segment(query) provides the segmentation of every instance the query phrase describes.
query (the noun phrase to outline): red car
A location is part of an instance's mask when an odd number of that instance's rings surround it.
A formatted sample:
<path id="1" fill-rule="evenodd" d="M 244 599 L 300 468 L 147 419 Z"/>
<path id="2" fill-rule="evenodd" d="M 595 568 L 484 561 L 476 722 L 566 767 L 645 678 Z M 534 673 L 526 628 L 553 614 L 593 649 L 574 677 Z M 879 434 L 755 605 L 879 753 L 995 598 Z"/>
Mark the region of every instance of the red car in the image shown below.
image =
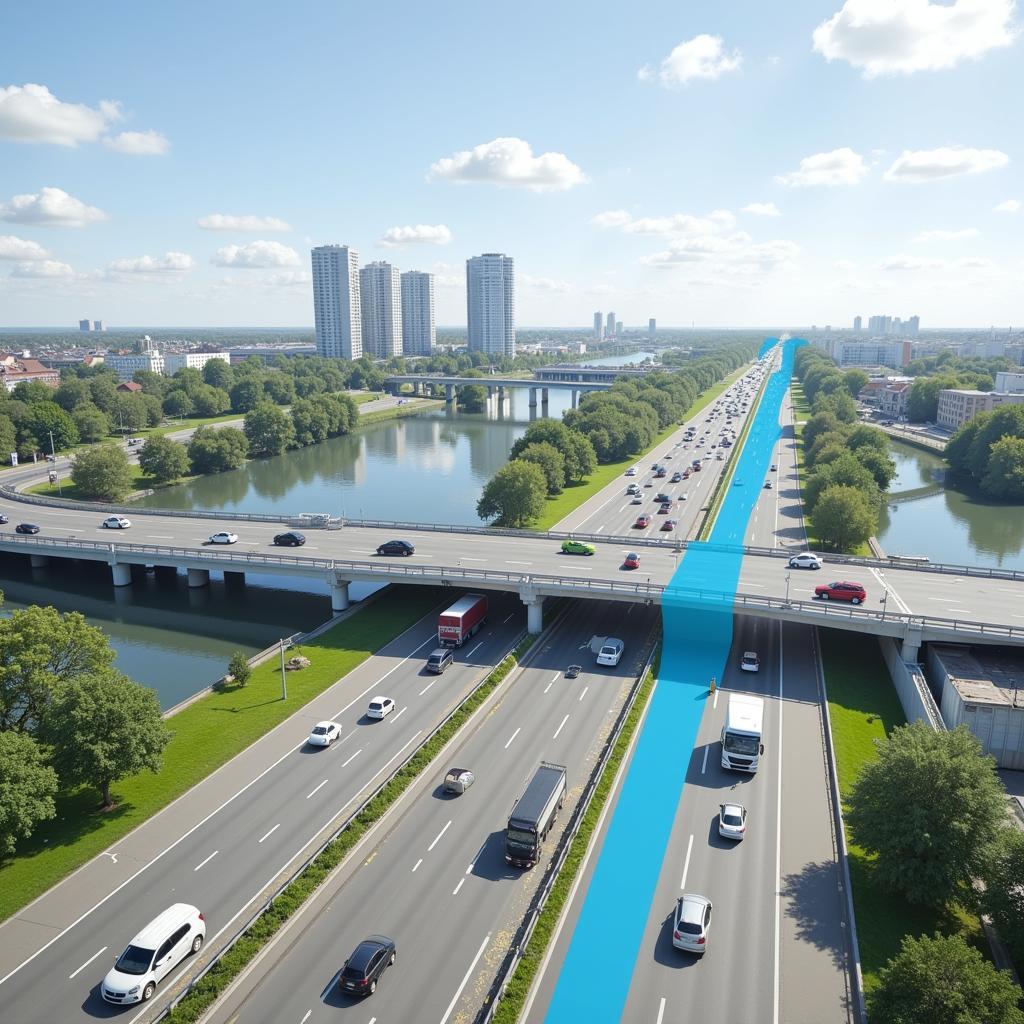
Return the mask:
<path id="1" fill-rule="evenodd" d="M 638 554 L 634 552 L 629 552 L 624 559 L 623 567 L 626 569 L 638 569 L 640 564 L 640 559 Z"/>
<path id="2" fill-rule="evenodd" d="M 864 587 L 859 583 L 843 581 L 839 581 L 828 584 L 820 585 L 815 588 L 815 596 L 823 600 L 839 600 L 848 601 L 855 605 L 863 603 L 866 599 L 866 592 Z"/>
<path id="3" fill-rule="evenodd" d="M 677 524 L 675 519 L 667 519 L 662 522 L 660 529 L 664 532 L 667 531 L 671 531 L 675 529 Z"/>
<path id="4" fill-rule="evenodd" d="M 651 517 L 646 515 L 641 515 L 636 520 L 634 524 L 634 528 L 639 529 L 645 529 L 649 527 L 651 523 Z"/>

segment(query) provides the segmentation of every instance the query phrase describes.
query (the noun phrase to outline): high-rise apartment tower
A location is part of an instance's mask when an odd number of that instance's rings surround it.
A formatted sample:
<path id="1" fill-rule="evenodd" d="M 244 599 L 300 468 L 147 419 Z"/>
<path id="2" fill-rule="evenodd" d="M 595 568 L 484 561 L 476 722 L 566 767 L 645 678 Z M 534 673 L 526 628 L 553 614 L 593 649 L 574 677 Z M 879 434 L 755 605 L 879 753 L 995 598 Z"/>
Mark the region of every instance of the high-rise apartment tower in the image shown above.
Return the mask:
<path id="1" fill-rule="evenodd" d="M 362 332 L 362 318 L 358 253 L 348 246 L 326 245 L 311 249 L 312 275 L 317 352 L 322 356 L 357 360 L 363 353 Z"/>
<path id="2" fill-rule="evenodd" d="M 470 351 L 481 351 L 493 356 L 515 357 L 515 345 L 514 260 L 510 257 L 492 253 L 470 258 L 466 262 L 467 292 L 468 345 Z"/>
<path id="3" fill-rule="evenodd" d="M 359 271 L 361 302 L 363 351 L 375 358 L 385 359 L 402 354 L 402 323 L 400 277 L 399 269 L 383 260 L 368 264 Z"/>
<path id="4" fill-rule="evenodd" d="M 400 282 L 402 327 L 402 350 L 405 355 L 432 355 L 435 345 L 436 337 L 434 275 L 426 272 L 410 271 L 401 274 Z"/>
<path id="5" fill-rule="evenodd" d="M 616 330 L 616 321 L 614 312 L 609 312 L 606 318 L 605 337 L 614 337 Z"/>
<path id="6" fill-rule="evenodd" d="M 603 317 L 602 312 L 598 311 L 593 314 L 593 336 L 595 340 L 602 340 L 604 334 L 603 325 Z"/>

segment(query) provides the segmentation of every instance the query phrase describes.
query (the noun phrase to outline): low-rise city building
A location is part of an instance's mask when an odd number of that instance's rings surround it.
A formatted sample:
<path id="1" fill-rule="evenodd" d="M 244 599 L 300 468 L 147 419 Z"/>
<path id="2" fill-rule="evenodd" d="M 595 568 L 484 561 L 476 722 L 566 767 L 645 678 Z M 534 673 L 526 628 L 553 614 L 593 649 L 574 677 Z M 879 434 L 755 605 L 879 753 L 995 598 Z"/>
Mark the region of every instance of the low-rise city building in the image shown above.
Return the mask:
<path id="1" fill-rule="evenodd" d="M 990 411 L 1002 405 L 1013 404 L 1024 404 L 1024 392 L 1014 393 L 988 392 L 966 389 L 945 389 L 939 392 L 936 421 L 938 425 L 951 431 L 955 431 L 980 413 Z"/>
<path id="2" fill-rule="evenodd" d="M 36 381 L 55 389 L 59 386 L 60 380 L 59 371 L 44 365 L 39 360 L 32 358 L 27 355 L 18 356 L 11 354 L 0 354 L 0 379 L 8 392 L 12 392 L 18 383 Z"/>
<path id="3" fill-rule="evenodd" d="M 201 371 L 207 362 L 218 359 L 230 364 L 231 353 L 227 351 L 190 351 L 186 352 L 167 353 L 164 357 L 164 368 L 163 372 L 170 376 L 184 368 L 196 369 Z"/>

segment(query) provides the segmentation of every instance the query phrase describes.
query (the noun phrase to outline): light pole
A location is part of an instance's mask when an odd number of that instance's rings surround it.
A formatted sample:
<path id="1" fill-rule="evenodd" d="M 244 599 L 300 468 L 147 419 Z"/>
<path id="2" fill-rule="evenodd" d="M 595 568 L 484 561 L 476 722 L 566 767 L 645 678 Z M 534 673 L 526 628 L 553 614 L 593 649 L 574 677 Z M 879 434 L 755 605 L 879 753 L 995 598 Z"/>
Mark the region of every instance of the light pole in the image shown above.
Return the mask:
<path id="1" fill-rule="evenodd" d="M 885 586 L 883 597 L 881 600 L 882 606 L 882 619 L 884 620 L 886 616 L 886 612 L 888 593 L 888 588 L 889 587 Z"/>
<path id="2" fill-rule="evenodd" d="M 285 663 L 285 640 L 281 637 L 280 644 L 280 661 L 281 675 L 282 697 L 283 702 L 287 700 L 287 689 Z"/>
<path id="3" fill-rule="evenodd" d="M 790 590 L 791 572 L 787 572 L 785 579 L 786 585 L 785 604 L 788 606 L 790 602 L 789 598 Z"/>
<path id="4" fill-rule="evenodd" d="M 58 488 L 58 492 L 59 496 L 62 496 L 62 490 L 57 469 L 55 447 L 52 429 L 48 431 L 51 442 L 51 453 L 53 458 L 54 472 Z"/>

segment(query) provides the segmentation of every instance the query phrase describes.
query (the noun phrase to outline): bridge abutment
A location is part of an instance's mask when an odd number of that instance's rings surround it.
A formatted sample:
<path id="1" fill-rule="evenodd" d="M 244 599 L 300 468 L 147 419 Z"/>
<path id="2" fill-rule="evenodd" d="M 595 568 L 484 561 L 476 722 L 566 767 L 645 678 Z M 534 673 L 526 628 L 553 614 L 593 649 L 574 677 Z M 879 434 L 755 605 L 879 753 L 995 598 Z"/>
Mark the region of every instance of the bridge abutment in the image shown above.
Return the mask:
<path id="1" fill-rule="evenodd" d="M 188 587 L 194 589 L 208 586 L 210 577 L 209 570 L 203 569 L 187 568 Z"/>
<path id="2" fill-rule="evenodd" d="M 331 600 L 332 612 L 339 613 L 348 609 L 350 605 L 349 588 L 349 581 L 339 580 L 335 580 L 331 582 Z"/>
<path id="3" fill-rule="evenodd" d="M 915 663 L 919 661 L 920 648 L 922 644 L 922 632 L 920 628 L 908 627 L 901 644 L 901 658 L 904 662 Z"/>
<path id="4" fill-rule="evenodd" d="M 544 598 L 536 593 L 532 588 L 524 587 L 519 592 L 521 599 L 527 608 L 527 626 L 529 635 L 537 635 L 543 631 L 543 606 Z"/>
<path id="5" fill-rule="evenodd" d="M 132 582 L 132 569 L 130 564 L 126 563 L 110 563 L 112 572 L 112 580 L 115 588 L 129 586 Z"/>

